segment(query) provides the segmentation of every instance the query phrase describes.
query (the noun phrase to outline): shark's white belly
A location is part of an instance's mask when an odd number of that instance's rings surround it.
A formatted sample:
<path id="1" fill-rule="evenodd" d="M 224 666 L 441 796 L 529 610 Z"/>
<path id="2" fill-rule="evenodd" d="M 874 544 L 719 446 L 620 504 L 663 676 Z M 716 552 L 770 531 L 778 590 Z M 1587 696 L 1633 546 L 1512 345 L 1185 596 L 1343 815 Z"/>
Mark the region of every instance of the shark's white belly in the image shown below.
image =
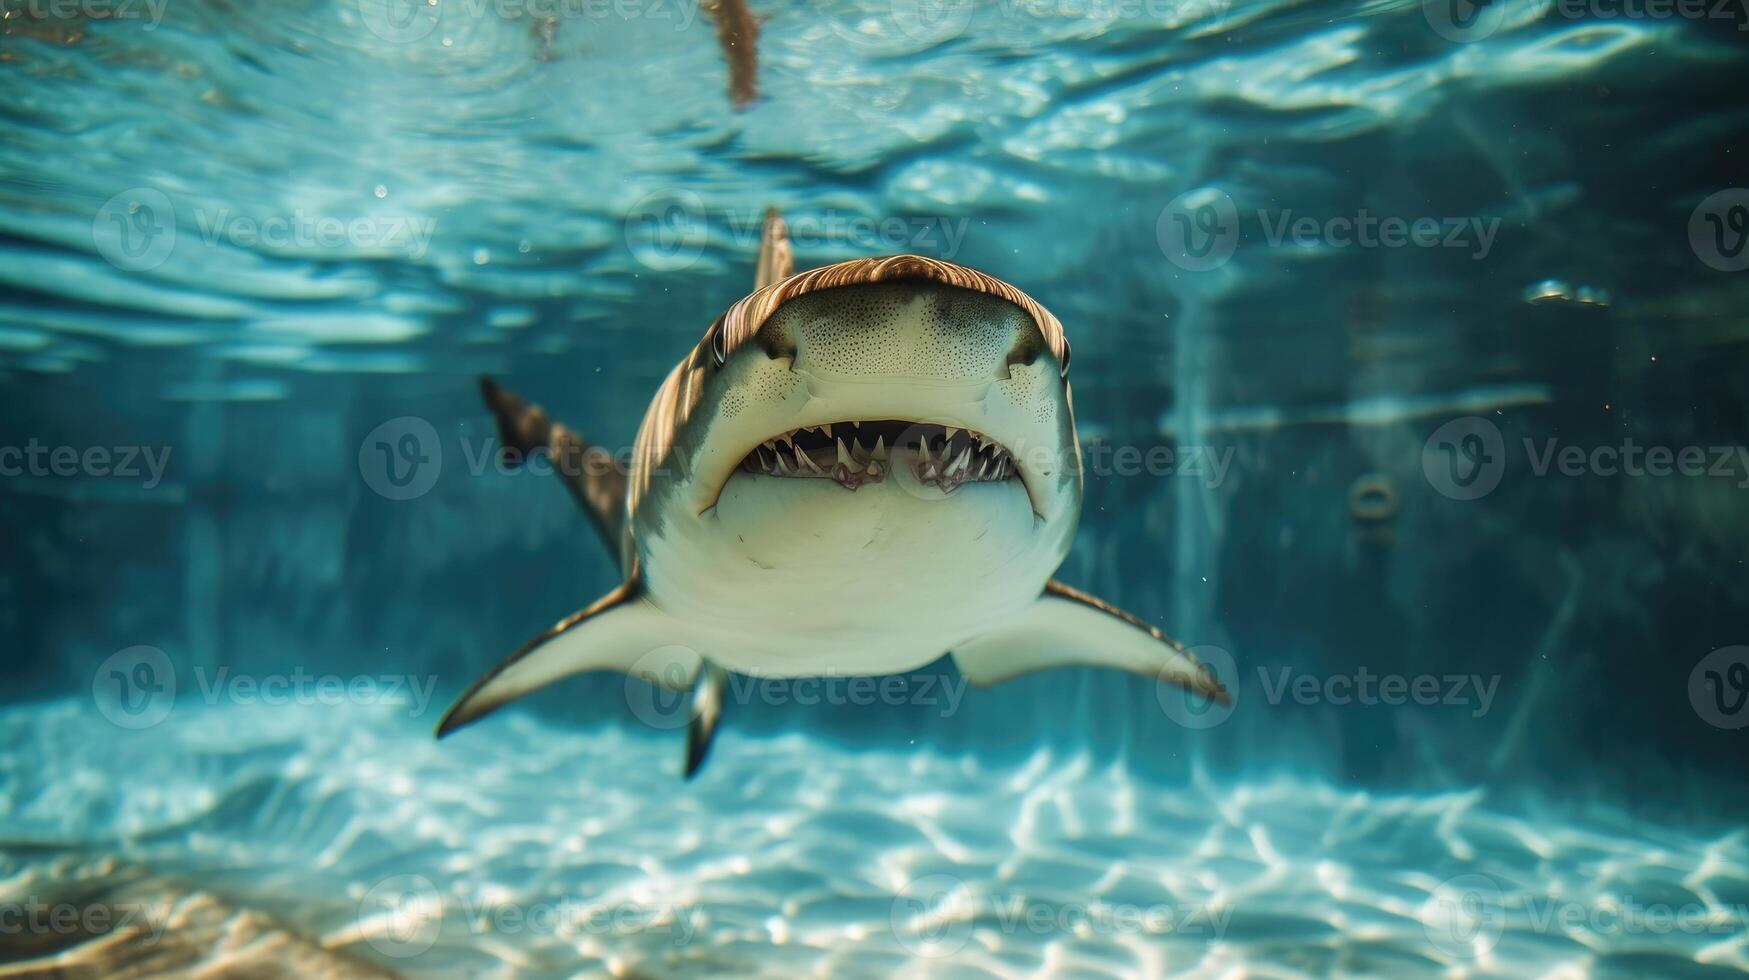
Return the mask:
<path id="1" fill-rule="evenodd" d="M 649 599 L 674 619 L 700 655 L 735 671 L 760 676 L 882 675 L 914 669 L 1015 615 L 1033 601 L 1062 558 L 1061 542 L 1038 533 L 1028 496 L 1016 483 L 967 485 L 946 497 L 889 481 L 852 492 L 821 481 L 738 476 L 725 487 L 714 509 L 694 518 L 675 517 L 638 542 L 642 570 Z"/>

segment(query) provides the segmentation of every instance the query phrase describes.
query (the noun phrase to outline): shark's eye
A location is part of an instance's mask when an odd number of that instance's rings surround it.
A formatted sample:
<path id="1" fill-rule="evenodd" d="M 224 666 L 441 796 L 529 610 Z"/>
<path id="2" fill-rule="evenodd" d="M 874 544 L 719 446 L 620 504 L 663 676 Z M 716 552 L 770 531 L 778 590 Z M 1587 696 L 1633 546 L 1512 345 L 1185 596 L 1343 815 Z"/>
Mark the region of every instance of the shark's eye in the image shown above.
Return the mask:
<path id="1" fill-rule="evenodd" d="M 1060 367 L 1060 376 L 1066 378 L 1070 369 L 1071 349 L 1066 340 L 1063 343 L 1063 349 Z"/>
<path id="2" fill-rule="evenodd" d="M 723 321 L 720 317 L 712 326 L 710 332 L 710 345 L 716 366 L 722 366 L 726 361 L 726 352 L 723 334 Z"/>

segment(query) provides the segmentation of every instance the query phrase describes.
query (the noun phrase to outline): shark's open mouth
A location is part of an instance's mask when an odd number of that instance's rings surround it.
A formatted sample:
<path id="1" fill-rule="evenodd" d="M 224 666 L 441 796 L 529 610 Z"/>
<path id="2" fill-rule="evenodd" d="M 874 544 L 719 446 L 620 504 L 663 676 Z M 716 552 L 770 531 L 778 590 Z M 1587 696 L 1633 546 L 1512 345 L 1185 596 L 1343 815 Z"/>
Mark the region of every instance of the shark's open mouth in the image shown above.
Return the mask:
<path id="1" fill-rule="evenodd" d="M 794 429 L 767 440 L 748 454 L 739 467 L 742 471 L 779 477 L 831 479 L 852 490 L 865 484 L 882 482 L 895 466 L 907 466 L 920 484 L 950 493 L 966 483 L 1019 479 L 1015 459 L 1005 447 L 979 432 L 965 428 L 897 420 L 861 420 Z"/>

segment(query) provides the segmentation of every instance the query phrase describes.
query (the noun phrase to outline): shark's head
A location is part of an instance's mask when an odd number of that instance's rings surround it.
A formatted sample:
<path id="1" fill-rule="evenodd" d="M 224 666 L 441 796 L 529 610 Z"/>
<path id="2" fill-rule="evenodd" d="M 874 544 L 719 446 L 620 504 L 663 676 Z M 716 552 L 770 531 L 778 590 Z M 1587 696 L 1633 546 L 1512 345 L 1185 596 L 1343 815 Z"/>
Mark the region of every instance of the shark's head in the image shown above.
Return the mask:
<path id="1" fill-rule="evenodd" d="M 1081 506 L 1082 474 L 1068 385 L 1068 346 L 1056 319 L 1017 288 L 963 266 L 912 256 L 845 262 L 803 273 L 756 292 L 729 309 L 665 385 L 640 436 L 640 475 L 634 482 L 634 518 L 648 533 L 664 534 L 671 524 L 698 518 L 702 534 L 746 553 L 749 572 L 784 562 L 797 566 L 877 567 L 922 579 L 1019 564 L 1039 587 L 1065 555 Z"/>

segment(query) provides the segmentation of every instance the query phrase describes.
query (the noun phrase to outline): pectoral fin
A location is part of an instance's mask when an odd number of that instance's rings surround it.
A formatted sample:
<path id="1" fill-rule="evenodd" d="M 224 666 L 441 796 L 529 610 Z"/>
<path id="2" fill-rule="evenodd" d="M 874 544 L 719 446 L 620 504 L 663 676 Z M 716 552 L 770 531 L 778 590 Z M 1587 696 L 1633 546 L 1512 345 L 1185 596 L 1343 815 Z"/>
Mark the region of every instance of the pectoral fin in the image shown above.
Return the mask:
<path id="1" fill-rule="evenodd" d="M 590 444 L 561 423 L 553 422 L 541 407 L 535 406 L 487 377 L 480 378 L 481 397 L 497 421 L 503 461 L 512 466 L 522 466 L 535 452 L 546 452 L 554 470 L 588 516 L 610 554 L 623 562 L 622 539 L 625 519 L 627 478 L 610 453 Z"/>
<path id="2" fill-rule="evenodd" d="M 673 622 L 641 596 L 636 580 L 627 582 L 588 607 L 567 617 L 517 650 L 479 680 L 453 705 L 436 730 L 439 738 L 494 711 L 504 705 L 564 677 L 592 670 L 617 670 L 679 692 L 690 688 L 703 660 L 698 653 L 672 642 Z"/>
<path id="3" fill-rule="evenodd" d="M 1053 580 L 1027 613 L 1012 624 L 959 645 L 952 653 L 957 666 L 972 684 L 984 687 L 1039 670 L 1063 666 L 1112 667 L 1159 679 L 1226 705 L 1229 696 L 1217 677 L 1179 642 L 1134 616 L 1099 599 Z"/>

